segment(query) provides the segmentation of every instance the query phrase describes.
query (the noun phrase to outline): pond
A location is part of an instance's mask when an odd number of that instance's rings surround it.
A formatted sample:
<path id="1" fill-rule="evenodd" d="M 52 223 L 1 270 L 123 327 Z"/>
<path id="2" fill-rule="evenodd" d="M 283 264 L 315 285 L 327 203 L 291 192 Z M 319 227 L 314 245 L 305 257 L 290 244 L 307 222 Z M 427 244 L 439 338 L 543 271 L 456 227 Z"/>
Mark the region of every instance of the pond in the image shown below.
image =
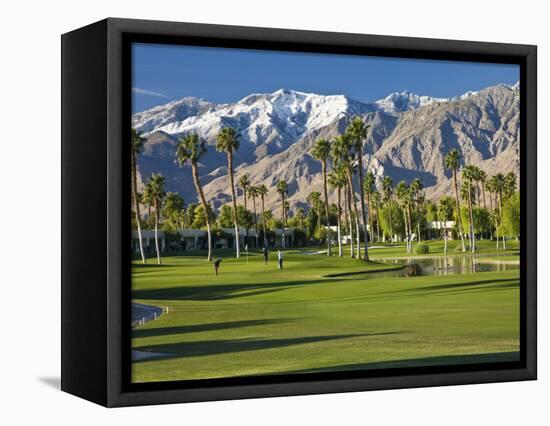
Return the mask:
<path id="1" fill-rule="evenodd" d="M 466 273 L 472 273 L 498 271 L 519 270 L 519 265 L 515 264 L 484 261 L 484 259 L 478 259 L 474 256 L 436 256 L 428 258 L 381 258 L 375 260 L 387 263 L 392 263 L 405 265 L 405 267 L 397 270 L 386 271 L 371 273 L 366 273 L 362 276 L 370 278 L 395 277 L 439 275 L 444 275 Z"/>

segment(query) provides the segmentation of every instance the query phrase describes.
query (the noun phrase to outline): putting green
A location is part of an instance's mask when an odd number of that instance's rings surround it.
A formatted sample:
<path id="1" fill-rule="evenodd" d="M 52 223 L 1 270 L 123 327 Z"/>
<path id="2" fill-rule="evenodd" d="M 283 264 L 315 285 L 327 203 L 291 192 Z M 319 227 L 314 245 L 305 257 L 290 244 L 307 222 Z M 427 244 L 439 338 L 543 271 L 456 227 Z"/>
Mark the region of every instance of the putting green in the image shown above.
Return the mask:
<path id="1" fill-rule="evenodd" d="M 277 271 L 275 252 L 266 267 L 259 252 L 233 260 L 231 252 L 215 253 L 223 258 L 220 275 L 215 276 L 213 266 L 202 257 L 184 256 L 163 258 L 163 265 L 133 263 L 133 301 L 168 308 L 168 313 L 133 330 L 132 347 L 142 355 L 133 364 L 133 380 L 137 382 L 197 379 L 263 374 L 321 371 L 516 360 L 519 356 L 519 270 L 407 278 L 367 278 L 364 274 L 326 278 L 327 274 L 396 268 L 392 265 L 312 254 L 320 248 L 285 251 L 285 270 Z M 370 250 L 373 258 L 405 255 L 402 246 Z M 494 259 L 495 242 L 483 241 L 478 244 L 480 257 Z M 442 255 L 442 242 L 429 243 L 431 255 Z M 508 251 L 498 255 L 517 256 L 518 243 L 508 242 Z M 463 255 L 454 251 L 456 241 L 449 243 L 449 254 Z"/>

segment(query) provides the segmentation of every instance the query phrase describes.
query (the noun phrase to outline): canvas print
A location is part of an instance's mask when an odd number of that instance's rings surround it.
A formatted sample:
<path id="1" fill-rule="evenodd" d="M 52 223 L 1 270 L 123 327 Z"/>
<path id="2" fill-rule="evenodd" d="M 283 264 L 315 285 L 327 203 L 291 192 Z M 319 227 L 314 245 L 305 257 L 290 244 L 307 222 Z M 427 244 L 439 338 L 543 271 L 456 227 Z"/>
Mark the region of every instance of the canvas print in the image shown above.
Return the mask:
<path id="1" fill-rule="evenodd" d="M 519 361 L 520 215 L 520 116 L 519 65 L 135 43 L 132 47 L 131 188 L 131 324 L 131 380 L 136 383 L 274 375 L 496 363 Z"/>

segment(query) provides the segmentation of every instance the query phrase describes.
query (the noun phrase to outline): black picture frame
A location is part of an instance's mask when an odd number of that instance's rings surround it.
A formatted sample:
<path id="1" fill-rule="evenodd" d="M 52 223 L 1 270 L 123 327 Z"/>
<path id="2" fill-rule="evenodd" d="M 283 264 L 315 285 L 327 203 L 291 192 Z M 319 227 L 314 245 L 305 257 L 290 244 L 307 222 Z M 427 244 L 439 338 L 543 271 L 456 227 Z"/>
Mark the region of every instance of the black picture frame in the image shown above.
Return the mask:
<path id="1" fill-rule="evenodd" d="M 62 35 L 62 374 L 62 390 L 108 407 L 198 401 L 451 385 L 536 379 L 536 353 L 537 231 L 536 227 L 537 107 L 537 46 L 525 45 L 414 38 L 152 21 L 110 18 Z M 386 370 L 354 371 L 159 383 L 130 383 L 130 315 L 129 184 L 130 74 L 130 47 L 131 42 L 144 42 L 378 56 L 520 64 L 520 154 L 521 234 L 520 311 L 520 361 L 507 363 L 405 368 Z"/>

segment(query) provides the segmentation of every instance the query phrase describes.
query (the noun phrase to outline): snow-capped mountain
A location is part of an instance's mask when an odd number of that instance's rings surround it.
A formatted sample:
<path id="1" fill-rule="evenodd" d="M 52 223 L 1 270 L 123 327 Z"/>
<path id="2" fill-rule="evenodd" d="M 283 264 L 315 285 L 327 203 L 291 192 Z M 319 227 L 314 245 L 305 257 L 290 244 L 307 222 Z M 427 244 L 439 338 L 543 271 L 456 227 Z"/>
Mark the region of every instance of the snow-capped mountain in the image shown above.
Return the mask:
<path id="1" fill-rule="evenodd" d="M 289 185 L 289 202 L 302 203 L 308 192 L 321 189 L 320 163 L 310 156 L 311 145 L 320 137 L 331 139 L 343 131 L 350 116 L 358 115 L 371 125 L 364 146 L 364 162 L 378 177 L 388 173 L 395 181 L 421 176 L 429 197 L 450 191 L 448 171 L 444 168 L 443 157 L 450 149 L 459 148 L 465 160 L 483 166 L 490 175 L 495 170 L 515 170 L 519 164 L 519 85 L 512 86 L 502 84 L 448 99 L 417 95 L 407 91 L 393 93 L 373 103 L 363 103 L 341 95 L 322 95 L 282 89 L 266 94 L 252 94 L 235 103 L 218 104 L 197 98 L 188 97 L 133 115 L 133 126 L 147 137 L 145 148 L 138 160 L 138 169 L 143 179 L 154 172 L 162 172 L 167 180 L 167 190 L 179 192 L 188 202 L 197 201 L 188 166 L 180 168 L 175 161 L 175 149 L 178 137 L 189 132 L 197 132 L 209 145 L 207 153 L 201 160 L 200 173 L 205 192 L 216 208 L 229 201 L 225 154 L 217 152 L 214 147 L 217 135 L 221 128 L 231 126 L 239 132 L 241 144 L 234 161 L 237 178 L 247 172 L 253 183 L 273 187 L 278 179 L 285 179 Z M 277 206 L 277 194 L 270 192 L 265 206 Z"/>
<path id="2" fill-rule="evenodd" d="M 420 96 L 405 90 L 402 92 L 395 92 L 380 100 L 374 102 L 378 109 L 388 113 L 402 112 L 415 109 L 437 102 L 446 102 L 450 100 L 447 98 L 436 98 L 428 96 Z"/>

